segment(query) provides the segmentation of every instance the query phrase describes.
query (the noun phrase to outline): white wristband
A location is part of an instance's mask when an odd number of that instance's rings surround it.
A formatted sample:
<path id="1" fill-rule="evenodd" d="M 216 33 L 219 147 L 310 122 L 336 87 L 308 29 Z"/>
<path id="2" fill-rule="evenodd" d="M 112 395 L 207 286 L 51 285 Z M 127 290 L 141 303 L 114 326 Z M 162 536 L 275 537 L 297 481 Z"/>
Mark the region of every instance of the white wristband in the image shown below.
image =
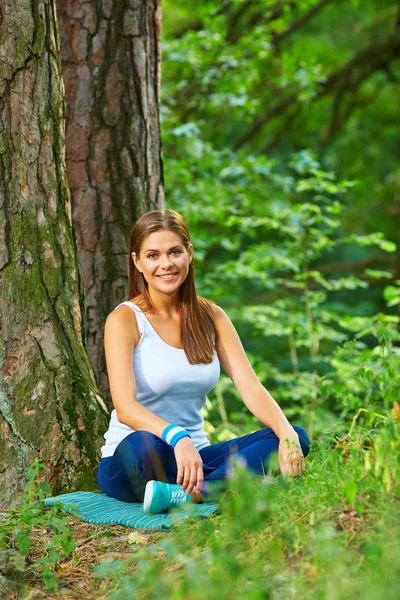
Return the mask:
<path id="1" fill-rule="evenodd" d="M 184 437 L 191 437 L 189 433 L 183 428 L 175 424 L 171 424 L 164 429 L 162 433 L 162 440 L 174 448 L 178 441 Z"/>

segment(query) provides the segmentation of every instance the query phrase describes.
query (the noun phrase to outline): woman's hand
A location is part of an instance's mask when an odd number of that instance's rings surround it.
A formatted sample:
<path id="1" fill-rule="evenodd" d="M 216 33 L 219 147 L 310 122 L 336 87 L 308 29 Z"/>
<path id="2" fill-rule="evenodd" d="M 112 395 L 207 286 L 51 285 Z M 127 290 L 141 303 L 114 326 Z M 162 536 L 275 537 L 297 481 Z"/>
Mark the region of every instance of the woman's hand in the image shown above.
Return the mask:
<path id="1" fill-rule="evenodd" d="M 278 456 L 280 468 L 282 474 L 297 477 L 303 473 L 305 469 L 305 462 L 298 435 L 293 428 L 288 434 L 281 438 L 279 443 Z"/>
<path id="2" fill-rule="evenodd" d="M 203 463 L 201 457 L 193 443 L 189 437 L 184 437 L 176 443 L 174 450 L 178 469 L 177 476 L 177 484 L 182 485 L 183 491 L 189 494 L 193 492 L 200 493 L 204 481 L 203 468 Z"/>

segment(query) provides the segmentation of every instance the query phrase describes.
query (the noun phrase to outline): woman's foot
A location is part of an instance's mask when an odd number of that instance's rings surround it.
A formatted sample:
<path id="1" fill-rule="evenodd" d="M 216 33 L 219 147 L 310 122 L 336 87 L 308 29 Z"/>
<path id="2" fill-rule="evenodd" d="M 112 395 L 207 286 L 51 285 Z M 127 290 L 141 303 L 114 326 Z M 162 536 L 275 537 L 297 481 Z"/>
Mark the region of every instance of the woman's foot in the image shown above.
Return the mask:
<path id="1" fill-rule="evenodd" d="M 164 512 L 171 507 L 191 501 L 191 495 L 182 490 L 182 486 L 174 484 L 170 484 L 153 480 L 147 483 L 145 490 L 143 506 L 143 511 L 155 514 Z"/>

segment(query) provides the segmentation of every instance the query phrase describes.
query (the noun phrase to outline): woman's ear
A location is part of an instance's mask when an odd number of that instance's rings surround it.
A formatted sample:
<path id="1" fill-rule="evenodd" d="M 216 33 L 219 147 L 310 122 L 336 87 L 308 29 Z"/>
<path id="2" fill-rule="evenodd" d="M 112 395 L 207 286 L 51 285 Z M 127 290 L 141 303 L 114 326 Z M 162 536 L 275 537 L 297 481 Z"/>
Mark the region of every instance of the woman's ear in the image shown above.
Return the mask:
<path id="1" fill-rule="evenodd" d="M 141 274 L 142 272 L 142 271 L 139 265 L 139 261 L 138 260 L 135 252 L 132 252 L 131 256 L 134 264 L 137 269 Z"/>
<path id="2" fill-rule="evenodd" d="M 191 244 L 190 243 L 188 248 L 189 258 L 189 264 L 191 264 L 193 259 L 193 245 Z"/>

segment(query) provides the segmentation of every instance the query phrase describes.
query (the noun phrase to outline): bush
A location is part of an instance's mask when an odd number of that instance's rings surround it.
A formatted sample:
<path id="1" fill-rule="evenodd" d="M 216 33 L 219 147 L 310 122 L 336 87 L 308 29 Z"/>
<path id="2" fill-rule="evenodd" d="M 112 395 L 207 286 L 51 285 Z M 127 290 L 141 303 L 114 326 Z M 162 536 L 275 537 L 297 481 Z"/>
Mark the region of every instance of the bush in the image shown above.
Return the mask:
<path id="1" fill-rule="evenodd" d="M 43 499 L 50 494 L 50 485 L 41 479 L 46 467 L 36 458 L 30 466 L 28 480 L 22 494 L 6 514 L 2 524 L 0 535 L 0 550 L 16 550 L 26 557 L 34 574 L 38 575 L 49 590 L 58 588 L 56 575 L 60 562 L 71 554 L 75 548 L 75 542 L 68 524 L 68 517 L 59 503 L 47 508 Z"/>

